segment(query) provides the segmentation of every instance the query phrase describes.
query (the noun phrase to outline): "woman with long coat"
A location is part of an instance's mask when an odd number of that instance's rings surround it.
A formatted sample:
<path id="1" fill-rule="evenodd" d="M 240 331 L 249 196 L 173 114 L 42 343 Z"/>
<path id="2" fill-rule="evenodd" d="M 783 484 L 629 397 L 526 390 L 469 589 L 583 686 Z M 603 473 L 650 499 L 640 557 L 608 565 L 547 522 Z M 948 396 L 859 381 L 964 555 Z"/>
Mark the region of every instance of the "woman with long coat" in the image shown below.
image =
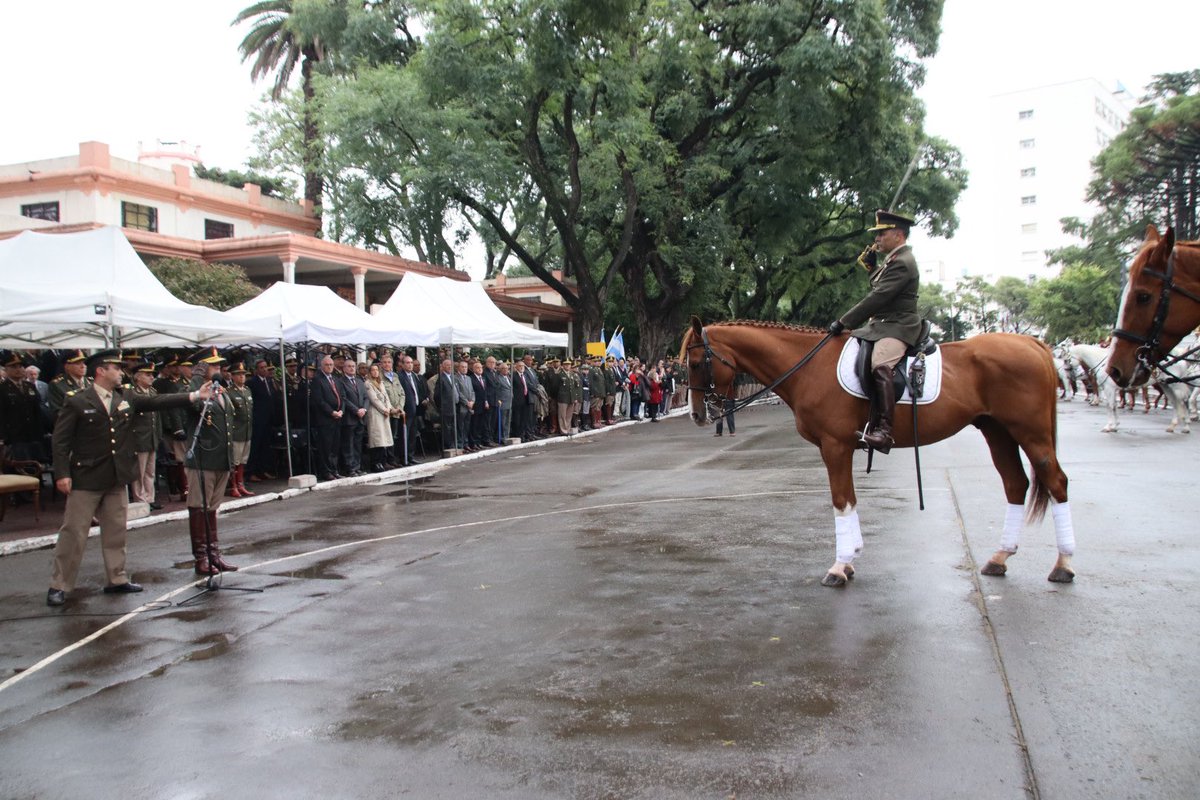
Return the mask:
<path id="1" fill-rule="evenodd" d="M 367 444 L 371 460 L 371 469 L 376 472 L 383 471 L 387 449 L 392 447 L 394 442 L 390 422 L 392 408 L 386 388 L 383 383 L 379 365 L 371 364 L 365 384 L 368 400 L 368 408 L 366 416 L 367 430 Z"/>

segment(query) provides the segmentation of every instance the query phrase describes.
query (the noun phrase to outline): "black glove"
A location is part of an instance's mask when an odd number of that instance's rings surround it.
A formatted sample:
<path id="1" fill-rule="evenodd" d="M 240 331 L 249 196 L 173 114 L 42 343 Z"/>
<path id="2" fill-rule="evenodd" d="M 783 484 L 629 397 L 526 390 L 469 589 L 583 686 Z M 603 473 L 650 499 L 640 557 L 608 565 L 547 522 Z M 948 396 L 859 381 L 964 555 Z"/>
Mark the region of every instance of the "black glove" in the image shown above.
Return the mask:
<path id="1" fill-rule="evenodd" d="M 840 319 L 834 321 L 829 325 L 828 330 L 830 334 L 837 335 L 841 333 L 845 330 L 845 326 Z"/>
<path id="2" fill-rule="evenodd" d="M 175 430 L 173 434 L 174 439 L 178 441 L 186 441 L 187 436 L 184 430 Z"/>

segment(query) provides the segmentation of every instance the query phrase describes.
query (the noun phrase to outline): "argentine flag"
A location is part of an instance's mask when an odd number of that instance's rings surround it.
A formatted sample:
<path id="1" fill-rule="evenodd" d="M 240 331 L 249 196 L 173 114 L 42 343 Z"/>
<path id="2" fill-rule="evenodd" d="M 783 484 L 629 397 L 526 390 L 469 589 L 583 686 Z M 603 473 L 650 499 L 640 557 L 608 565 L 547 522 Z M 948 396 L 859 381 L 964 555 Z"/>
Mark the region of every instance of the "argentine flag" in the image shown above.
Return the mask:
<path id="1" fill-rule="evenodd" d="M 617 359 L 625 359 L 625 350 L 623 340 L 623 333 L 617 330 L 609 342 L 606 349 L 606 356 L 612 356 Z"/>

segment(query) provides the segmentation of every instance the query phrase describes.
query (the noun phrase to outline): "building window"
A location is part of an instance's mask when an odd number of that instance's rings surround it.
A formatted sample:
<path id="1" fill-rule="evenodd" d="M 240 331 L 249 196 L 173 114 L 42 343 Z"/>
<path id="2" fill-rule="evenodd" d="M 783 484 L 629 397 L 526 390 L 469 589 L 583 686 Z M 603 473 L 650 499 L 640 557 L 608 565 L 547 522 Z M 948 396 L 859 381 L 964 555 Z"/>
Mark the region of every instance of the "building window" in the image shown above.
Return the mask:
<path id="1" fill-rule="evenodd" d="M 1021 226 L 1021 230 L 1022 234 L 1035 234 L 1037 231 L 1037 223 L 1026 223 Z"/>
<path id="2" fill-rule="evenodd" d="M 157 232 L 157 209 L 153 207 L 122 201 L 121 208 L 122 227 L 153 232 Z"/>
<path id="3" fill-rule="evenodd" d="M 1030 178 L 1036 176 L 1036 167 L 1030 167 L 1028 168 L 1022 168 L 1020 171 L 1020 178 Z"/>
<path id="4" fill-rule="evenodd" d="M 1103 132 L 1100 128 L 1096 128 L 1096 140 L 1098 145 L 1102 148 L 1106 147 L 1112 142 L 1112 137 Z"/>
<path id="5" fill-rule="evenodd" d="M 1037 250 L 1030 250 L 1028 251 L 1023 251 L 1021 255 L 1021 260 L 1026 262 L 1031 261 L 1035 261 L 1039 259 L 1041 255 L 1041 252 Z"/>
<path id="6" fill-rule="evenodd" d="M 1021 196 L 1021 205 L 1026 206 L 1036 205 L 1036 195 Z"/>
<path id="7" fill-rule="evenodd" d="M 205 240 L 216 239 L 233 238 L 234 234 L 234 227 L 232 223 L 222 222 L 210 219 L 205 219 Z"/>
<path id="8" fill-rule="evenodd" d="M 1026 139 L 1022 139 L 1019 144 L 1021 149 L 1033 149 L 1035 146 L 1035 139 L 1031 138 Z"/>
<path id="9" fill-rule="evenodd" d="M 21 205 L 21 215 L 28 218 L 58 222 L 59 221 L 59 203 L 56 201 Z"/>
<path id="10" fill-rule="evenodd" d="M 1021 110 L 1018 115 L 1020 120 L 1032 119 L 1034 112 L 1031 108 L 1026 110 Z"/>

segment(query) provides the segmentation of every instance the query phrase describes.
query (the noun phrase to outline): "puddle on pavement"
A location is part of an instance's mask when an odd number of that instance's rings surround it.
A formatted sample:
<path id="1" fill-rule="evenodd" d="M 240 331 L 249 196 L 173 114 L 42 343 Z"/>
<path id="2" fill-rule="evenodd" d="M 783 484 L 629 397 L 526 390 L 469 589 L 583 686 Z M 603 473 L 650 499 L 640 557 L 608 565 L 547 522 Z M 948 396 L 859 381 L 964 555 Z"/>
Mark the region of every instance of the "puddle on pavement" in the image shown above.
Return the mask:
<path id="1" fill-rule="evenodd" d="M 418 502 L 459 499 L 469 496 L 464 493 L 445 491 L 433 489 L 404 487 L 406 488 L 385 493 L 385 496 L 392 497 L 404 498 L 406 502 Z"/>
<path id="2" fill-rule="evenodd" d="M 183 661 L 198 661 L 207 660 L 224 654 L 229 651 L 231 644 L 229 637 L 223 633 L 217 633 L 197 639 L 195 643 L 199 647 L 185 655 Z"/>
<path id="3" fill-rule="evenodd" d="M 320 561 L 306 567 L 293 570 L 274 572 L 269 574 L 282 577 L 323 580 L 344 580 L 346 576 L 332 569 L 341 558 L 333 558 Z"/>

